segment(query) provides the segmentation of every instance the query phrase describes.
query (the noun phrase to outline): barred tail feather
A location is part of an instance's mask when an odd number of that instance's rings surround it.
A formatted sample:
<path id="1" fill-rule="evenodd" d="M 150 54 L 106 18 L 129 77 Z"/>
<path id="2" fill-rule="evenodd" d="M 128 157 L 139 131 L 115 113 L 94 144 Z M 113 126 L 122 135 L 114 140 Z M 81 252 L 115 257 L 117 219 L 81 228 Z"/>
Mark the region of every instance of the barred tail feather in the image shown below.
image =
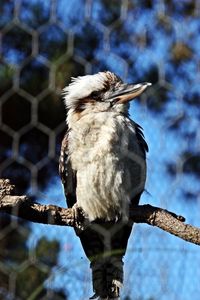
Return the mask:
<path id="1" fill-rule="evenodd" d="M 103 223 L 95 221 L 89 226 L 84 230 L 78 234 L 79 237 L 86 255 L 91 262 L 90 267 L 91 265 L 92 274 L 93 288 L 95 295 L 89 299 L 106 300 L 120 300 L 120 289 L 123 284 L 123 258 L 125 254 L 129 237 L 131 232 L 132 226 L 134 224 L 116 222 L 105 222 Z"/>
<path id="2" fill-rule="evenodd" d="M 120 299 L 120 288 L 122 287 L 123 283 L 123 262 L 121 257 L 109 256 L 111 257 L 102 258 L 91 263 L 92 275 L 93 287 L 95 294 L 91 299 L 95 299 L 96 296 L 98 300 L 103 299 Z"/>

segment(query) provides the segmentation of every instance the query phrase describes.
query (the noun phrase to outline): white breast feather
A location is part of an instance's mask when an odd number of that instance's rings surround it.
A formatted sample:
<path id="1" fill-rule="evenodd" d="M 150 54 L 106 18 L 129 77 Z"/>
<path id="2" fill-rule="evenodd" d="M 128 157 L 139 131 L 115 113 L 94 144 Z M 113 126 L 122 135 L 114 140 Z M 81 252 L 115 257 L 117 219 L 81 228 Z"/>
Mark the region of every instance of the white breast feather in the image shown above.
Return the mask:
<path id="1" fill-rule="evenodd" d="M 128 218 L 128 206 L 132 198 L 144 189 L 146 173 L 146 165 L 135 135 L 135 130 L 134 126 L 127 117 L 115 113 L 107 112 L 95 114 L 89 114 L 80 119 L 77 123 L 75 128 L 69 132 L 69 149 L 72 166 L 77 172 L 77 187 L 76 191 L 78 203 L 88 215 L 90 220 L 101 218 L 108 220 L 112 220 L 121 215 Z M 130 143 L 132 145 L 130 150 L 129 148 Z"/>

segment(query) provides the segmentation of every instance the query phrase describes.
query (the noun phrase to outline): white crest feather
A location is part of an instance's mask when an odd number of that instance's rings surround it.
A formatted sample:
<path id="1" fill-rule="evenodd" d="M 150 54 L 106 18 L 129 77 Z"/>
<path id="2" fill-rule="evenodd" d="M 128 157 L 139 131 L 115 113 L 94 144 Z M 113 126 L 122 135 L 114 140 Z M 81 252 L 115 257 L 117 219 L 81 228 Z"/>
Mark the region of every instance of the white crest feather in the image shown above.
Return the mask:
<path id="1" fill-rule="evenodd" d="M 105 87 L 105 83 L 108 79 L 107 76 L 109 72 L 100 72 L 94 75 L 90 75 L 80 76 L 76 78 L 72 77 L 71 82 L 68 86 L 63 89 L 64 99 L 65 104 L 68 109 L 73 108 L 78 100 L 86 97 L 90 95 L 93 91 L 97 91 L 101 90 Z"/>

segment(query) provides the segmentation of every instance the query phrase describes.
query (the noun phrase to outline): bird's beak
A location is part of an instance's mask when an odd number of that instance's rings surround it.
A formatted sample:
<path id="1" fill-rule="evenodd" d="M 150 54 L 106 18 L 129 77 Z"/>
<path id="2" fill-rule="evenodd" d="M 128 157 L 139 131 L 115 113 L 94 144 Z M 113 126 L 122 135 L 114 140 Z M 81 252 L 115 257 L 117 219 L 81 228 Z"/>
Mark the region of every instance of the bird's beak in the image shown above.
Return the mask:
<path id="1" fill-rule="evenodd" d="M 112 98 L 115 103 L 116 104 L 124 104 L 140 95 L 141 93 L 145 91 L 147 87 L 152 85 L 152 84 L 148 82 L 143 82 L 145 83 L 133 84 L 124 84 L 116 91 L 111 95 L 111 100 Z"/>

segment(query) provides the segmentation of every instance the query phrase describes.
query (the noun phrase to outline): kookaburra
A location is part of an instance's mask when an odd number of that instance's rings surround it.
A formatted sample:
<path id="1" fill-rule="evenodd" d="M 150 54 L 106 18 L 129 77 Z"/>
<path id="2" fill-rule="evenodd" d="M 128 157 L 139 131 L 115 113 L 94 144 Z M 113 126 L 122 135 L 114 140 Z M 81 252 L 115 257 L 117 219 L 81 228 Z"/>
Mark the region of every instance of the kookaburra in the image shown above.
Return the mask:
<path id="1" fill-rule="evenodd" d="M 136 84 L 129 84 L 125 83 L 113 73 L 107 71 L 91 75 L 73 78 L 71 83 L 64 90 L 64 100 L 67 111 L 67 121 L 68 130 L 62 142 L 59 169 L 66 196 L 68 207 L 80 207 L 90 221 L 90 225 L 84 230 L 76 230 L 86 255 L 91 262 L 94 296 L 90 299 L 120 299 L 119 292 L 123 282 L 123 257 L 126 251 L 129 236 L 133 225 L 129 220 L 129 208 L 138 205 L 140 197 L 144 189 L 146 177 L 146 152 L 148 148 L 140 126 L 130 119 L 128 111 L 129 107 L 129 101 L 140 95 L 151 84 L 147 82 Z"/>

